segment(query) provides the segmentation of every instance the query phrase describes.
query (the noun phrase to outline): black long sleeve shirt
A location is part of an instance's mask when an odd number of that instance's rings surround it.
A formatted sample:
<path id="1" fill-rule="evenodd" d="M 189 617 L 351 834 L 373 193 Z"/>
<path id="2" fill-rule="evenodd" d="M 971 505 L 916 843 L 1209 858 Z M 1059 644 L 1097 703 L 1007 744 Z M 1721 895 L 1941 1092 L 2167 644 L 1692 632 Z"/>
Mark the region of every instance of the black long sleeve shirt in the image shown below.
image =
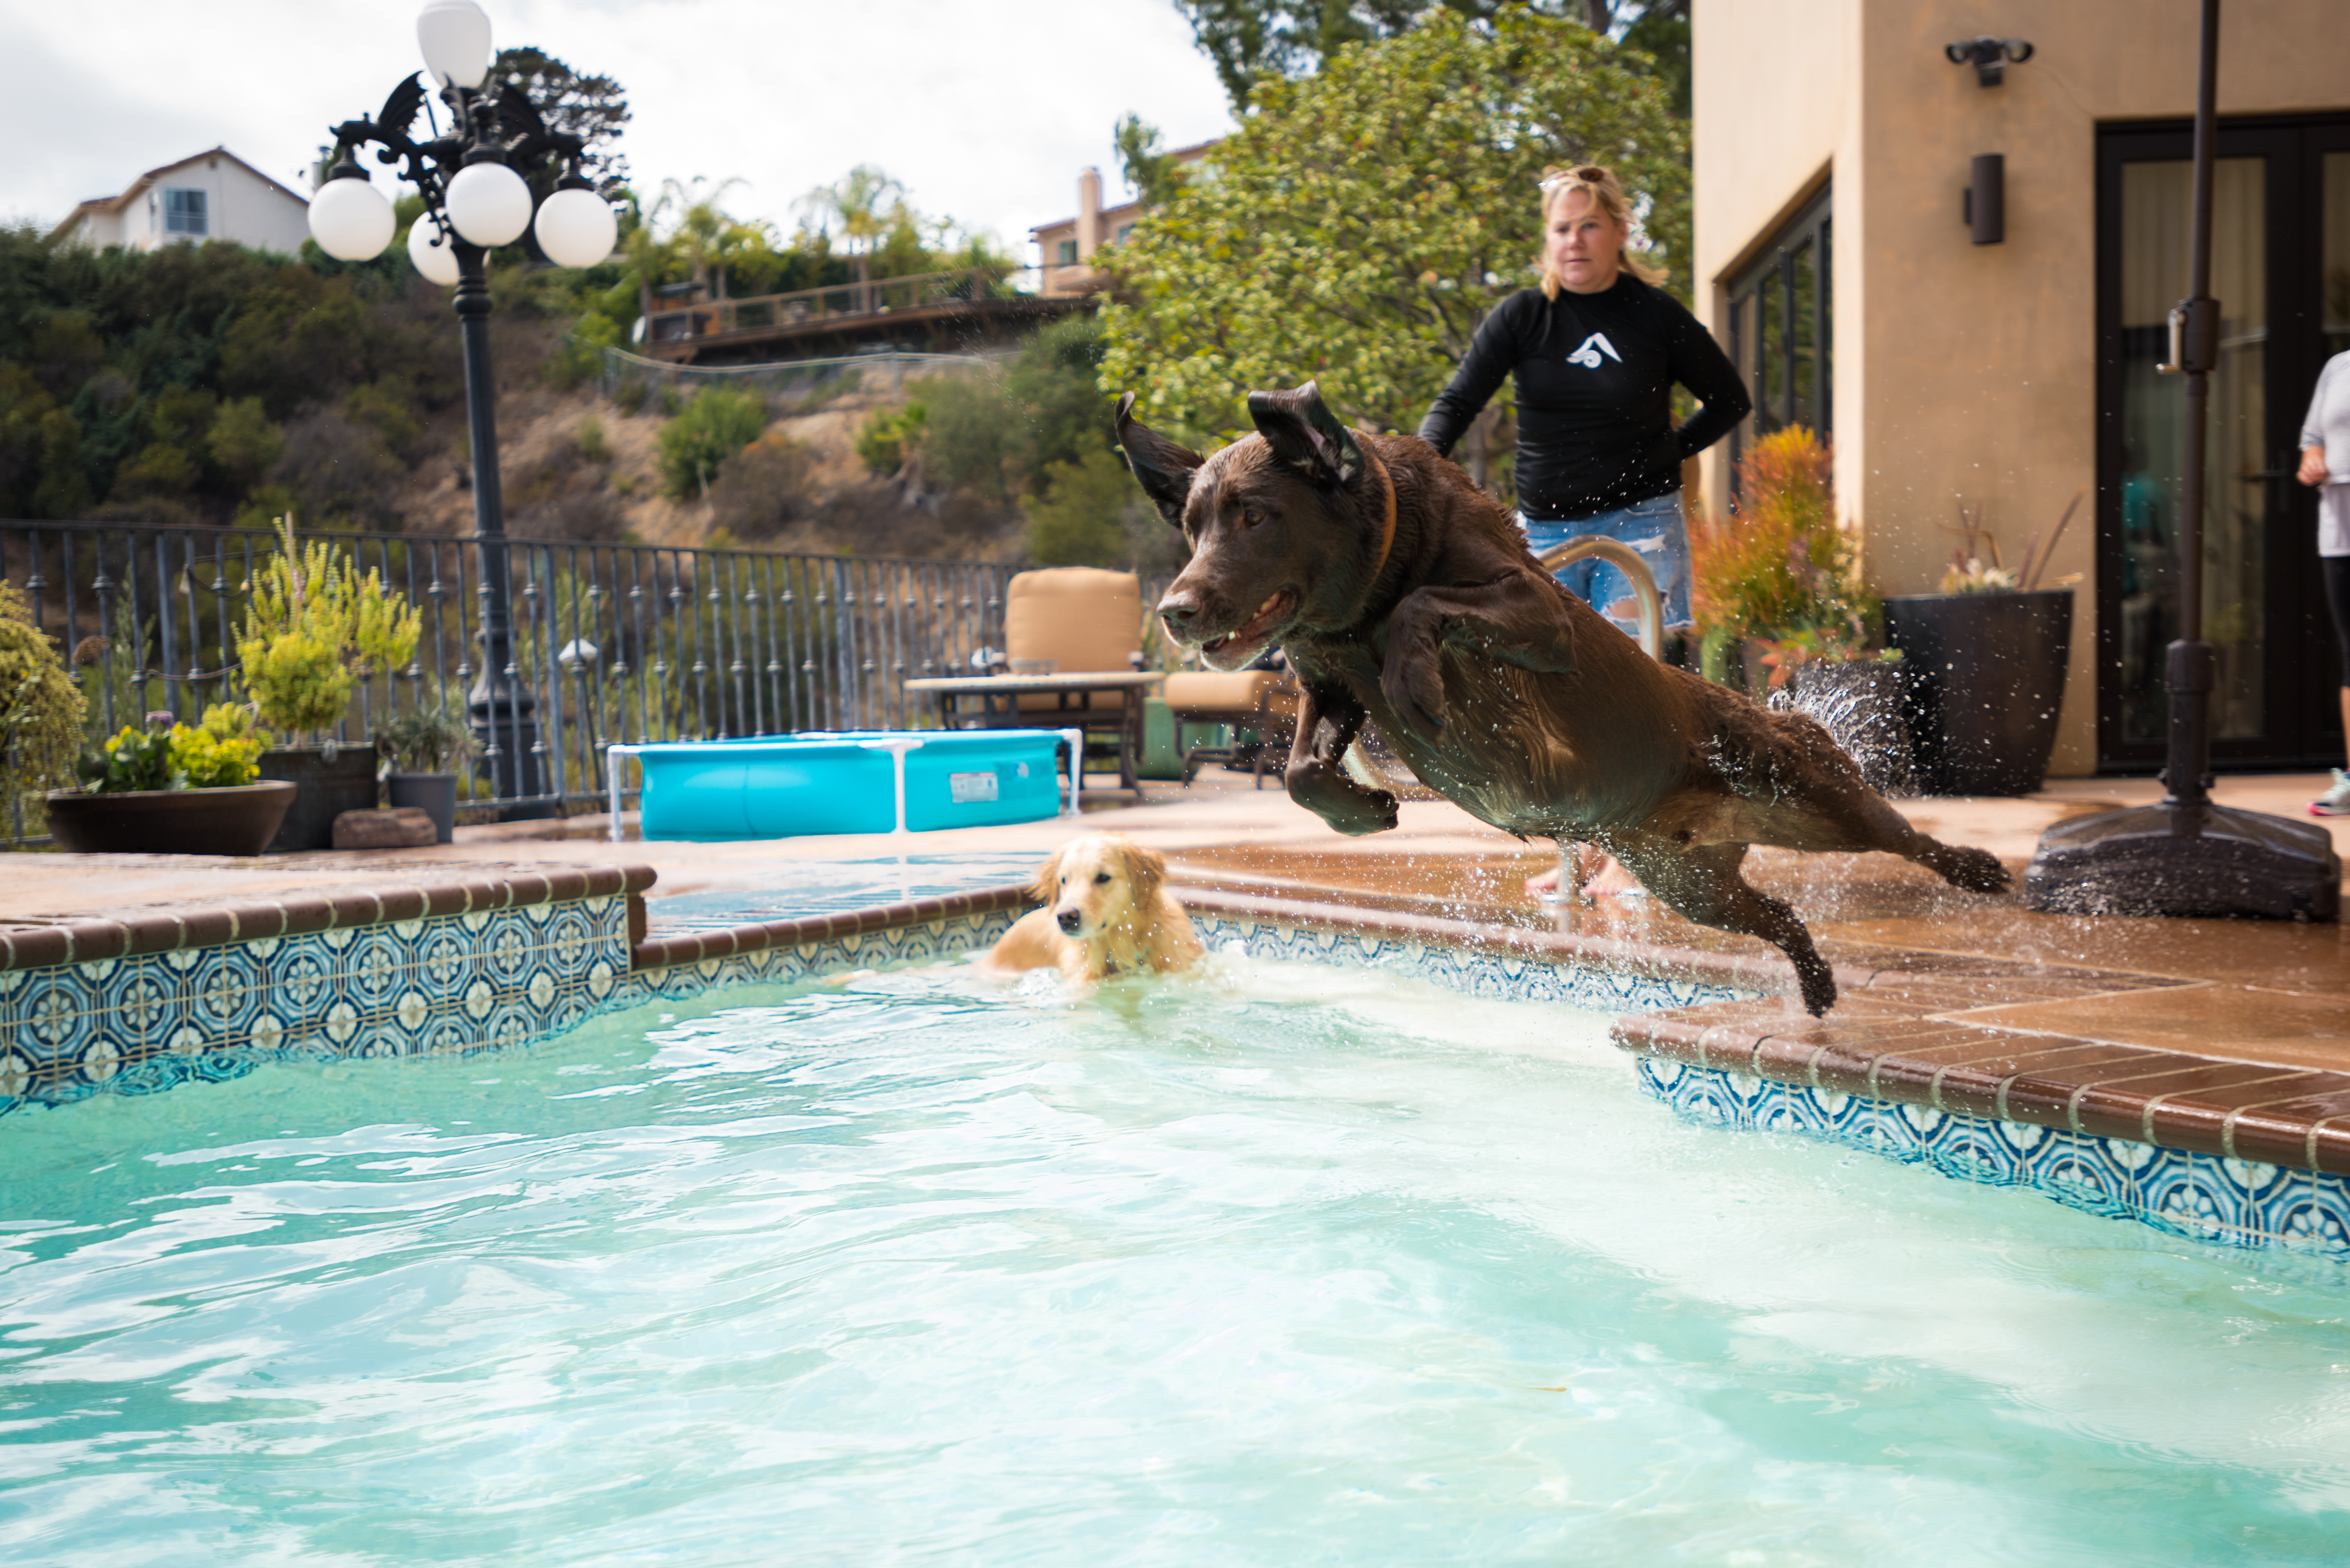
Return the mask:
<path id="1" fill-rule="evenodd" d="M 1447 453 L 1508 375 L 1516 375 L 1518 438 L 1515 480 L 1520 508 L 1530 520 L 1576 521 L 1678 490 L 1681 461 L 1723 437 L 1752 410 L 1751 398 L 1734 366 L 1700 324 L 1671 296 L 1624 272 L 1608 289 L 1586 296 L 1562 290 L 1554 301 L 1533 288 L 1511 296 L 1485 318 L 1451 383 L 1437 399 L 1418 433 Z M 1688 389 L 1703 407 L 1678 431 L 1671 424 L 1670 390 L 1675 382 Z"/>

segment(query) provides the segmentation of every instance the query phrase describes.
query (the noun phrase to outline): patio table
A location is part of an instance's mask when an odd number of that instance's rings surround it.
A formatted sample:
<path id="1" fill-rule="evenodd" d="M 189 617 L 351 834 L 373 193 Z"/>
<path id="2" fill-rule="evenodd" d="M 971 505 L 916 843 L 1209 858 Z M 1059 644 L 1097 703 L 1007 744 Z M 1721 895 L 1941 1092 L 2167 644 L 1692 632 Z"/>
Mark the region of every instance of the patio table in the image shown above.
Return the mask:
<path id="1" fill-rule="evenodd" d="M 931 694 L 939 700 L 941 726 L 950 729 L 998 728 L 1039 728 L 1114 732 L 1118 736 L 1120 784 L 1139 803 L 1143 794 L 1135 773 L 1135 760 L 1141 743 L 1142 696 L 1165 679 L 1163 673 L 1152 671 L 1082 671 L 1053 674 L 915 678 L 903 682 L 907 692 Z M 1022 708 L 1020 698 L 1050 694 L 1058 700 L 1054 707 Z M 1117 710 L 1094 705 L 1097 696 L 1120 692 L 1126 699 Z M 1071 763 L 1081 778 L 1084 759 L 1077 757 Z"/>

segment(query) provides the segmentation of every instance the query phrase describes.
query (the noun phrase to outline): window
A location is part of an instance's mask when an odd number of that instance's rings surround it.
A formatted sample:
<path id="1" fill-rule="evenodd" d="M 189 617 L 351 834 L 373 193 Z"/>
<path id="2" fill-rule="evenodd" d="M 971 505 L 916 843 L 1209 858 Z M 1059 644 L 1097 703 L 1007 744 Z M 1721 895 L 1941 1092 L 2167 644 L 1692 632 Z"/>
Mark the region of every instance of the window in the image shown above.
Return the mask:
<path id="1" fill-rule="evenodd" d="M 203 236 L 208 234 L 207 193 L 202 190 L 182 189 L 167 189 L 164 192 L 164 227 L 167 234 Z"/>
<path id="2" fill-rule="evenodd" d="M 1752 393 L 1755 411 L 1731 436 L 1730 457 L 1734 467 L 1754 439 L 1789 425 L 1804 425 L 1827 439 L 1832 433 L 1832 236 L 1830 192 L 1825 189 L 1762 247 L 1762 254 L 1731 281 L 1729 291 L 1729 352 Z"/>
<path id="3" fill-rule="evenodd" d="M 1115 232 L 1113 243 L 1121 244 L 1127 242 L 1136 224 L 1129 223 L 1118 226 Z"/>
<path id="4" fill-rule="evenodd" d="M 1074 238 L 1058 242 L 1056 253 L 1056 265 L 1072 265 L 1077 262 L 1077 245 Z"/>

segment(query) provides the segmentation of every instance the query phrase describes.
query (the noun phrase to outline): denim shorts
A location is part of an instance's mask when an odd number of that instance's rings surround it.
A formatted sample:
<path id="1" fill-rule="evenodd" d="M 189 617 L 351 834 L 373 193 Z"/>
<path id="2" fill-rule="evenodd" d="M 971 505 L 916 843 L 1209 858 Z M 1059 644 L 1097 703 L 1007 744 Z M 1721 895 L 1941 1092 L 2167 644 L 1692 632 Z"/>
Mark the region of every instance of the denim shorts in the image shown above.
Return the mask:
<path id="1" fill-rule="evenodd" d="M 1689 543 L 1680 494 L 1675 492 L 1591 517 L 1565 522 L 1533 521 L 1519 514 L 1518 522 L 1535 555 L 1583 535 L 1597 535 L 1618 541 L 1635 550 L 1648 564 L 1663 605 L 1665 628 L 1685 628 L 1692 622 L 1689 603 Z M 1629 636 L 1639 634 L 1639 609 L 1630 582 L 1619 568 L 1607 561 L 1588 557 L 1562 566 L 1555 574 L 1559 581 Z"/>

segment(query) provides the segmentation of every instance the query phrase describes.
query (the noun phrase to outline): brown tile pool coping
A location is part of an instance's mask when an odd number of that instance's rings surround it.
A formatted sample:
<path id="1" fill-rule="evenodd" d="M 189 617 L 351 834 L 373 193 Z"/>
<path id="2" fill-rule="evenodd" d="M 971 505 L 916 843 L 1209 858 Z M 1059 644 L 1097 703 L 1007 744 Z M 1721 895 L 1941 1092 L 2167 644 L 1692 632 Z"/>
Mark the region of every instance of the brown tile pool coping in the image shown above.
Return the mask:
<path id="1" fill-rule="evenodd" d="M 0 926 L 0 971 L 140 956 L 373 925 L 622 894 L 634 899 L 655 882 L 654 869 L 641 865 L 482 873 L 439 882 L 400 883 L 206 904 L 16 920 Z"/>
<path id="2" fill-rule="evenodd" d="M 1532 926 L 1524 909 L 1189 872 L 1176 870 L 1178 897 L 1197 913 L 1447 946 L 1482 953 L 1693 981 L 1768 995 L 1618 1018 L 1612 1037 L 1631 1053 L 1829 1091 L 2271 1164 L 2350 1176 L 2350 1073 L 2262 1057 L 2258 1045 L 2191 1052 L 2149 1046 L 2121 1036 L 2018 1024 L 2052 1011 L 2026 1006 L 2159 991 L 2210 992 L 2210 981 L 2118 971 L 1824 941 L 1845 999 L 1827 1019 L 1812 1019 L 1785 1001 L 1786 968 L 1776 953 L 1703 948 Z M 1025 886 L 1001 887 L 858 910 L 672 934 L 648 930 L 649 866 L 514 870 L 428 883 L 14 922 L 0 928 L 0 970 L 24 970 L 596 897 L 627 897 L 631 970 L 650 971 L 960 917 L 1023 910 L 1030 902 Z"/>

